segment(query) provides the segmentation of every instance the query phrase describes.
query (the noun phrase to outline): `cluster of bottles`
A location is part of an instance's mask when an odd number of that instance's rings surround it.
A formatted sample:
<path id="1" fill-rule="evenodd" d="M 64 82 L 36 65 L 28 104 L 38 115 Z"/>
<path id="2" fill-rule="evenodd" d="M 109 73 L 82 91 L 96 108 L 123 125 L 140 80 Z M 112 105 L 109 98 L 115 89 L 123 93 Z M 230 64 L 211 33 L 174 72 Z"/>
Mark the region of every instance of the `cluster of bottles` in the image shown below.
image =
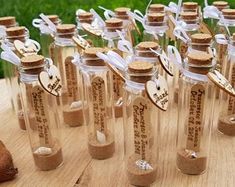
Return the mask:
<path id="1" fill-rule="evenodd" d="M 40 170 L 50 170 L 59 167 L 63 162 L 62 149 L 60 137 L 60 123 L 70 127 L 87 126 L 88 150 L 93 159 L 106 159 L 112 157 L 115 152 L 115 124 L 118 118 L 123 118 L 125 163 L 129 183 L 140 186 L 151 185 L 156 179 L 160 165 L 159 158 L 159 149 L 161 145 L 160 129 L 172 124 L 172 120 L 178 124 L 176 142 L 177 146 L 176 163 L 179 170 L 186 174 L 202 174 L 206 169 L 209 155 L 212 124 L 217 122 L 219 131 L 226 135 L 235 136 L 235 92 L 233 88 L 235 81 L 235 52 L 235 9 L 230 9 L 227 2 L 219 1 L 210 6 L 206 2 L 206 6 L 203 10 L 196 2 L 186 2 L 176 5 L 172 3 L 167 6 L 160 4 L 149 4 L 144 15 L 138 10 L 132 12 L 130 8 L 120 7 L 113 11 L 100 7 L 104 10 L 105 22 L 92 8 L 89 12 L 79 9 L 76 13 L 77 26 L 73 24 L 63 24 L 57 15 L 48 15 L 40 14 L 40 18 L 34 19 L 32 24 L 40 30 L 40 41 L 42 55 L 39 55 L 40 45 L 29 37 L 29 31 L 24 26 L 19 26 L 14 17 L 0 17 L 1 33 L 1 57 L 8 89 L 11 96 L 12 106 L 17 115 L 20 128 L 28 132 L 35 164 Z"/>

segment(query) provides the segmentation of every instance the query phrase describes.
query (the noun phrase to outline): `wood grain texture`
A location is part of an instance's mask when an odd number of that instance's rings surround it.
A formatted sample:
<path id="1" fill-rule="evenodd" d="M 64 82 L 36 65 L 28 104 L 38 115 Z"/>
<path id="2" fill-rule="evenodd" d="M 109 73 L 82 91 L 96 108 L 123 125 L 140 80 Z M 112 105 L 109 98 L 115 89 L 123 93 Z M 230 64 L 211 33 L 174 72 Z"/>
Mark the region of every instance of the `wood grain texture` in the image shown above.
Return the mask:
<path id="1" fill-rule="evenodd" d="M 60 168 L 48 172 L 44 172 L 36 170 L 33 163 L 33 158 L 31 154 L 27 133 L 19 129 L 14 113 L 10 108 L 10 104 L 4 80 L 0 80 L 0 85 L 1 89 L 0 96 L 0 117 L 1 121 L 0 128 L 0 139 L 5 143 L 7 147 L 13 155 L 15 165 L 19 170 L 19 174 L 15 180 L 0 184 L 0 187 L 11 186 L 32 186 L 43 187 L 47 186 L 52 187 L 57 186 L 62 187 L 66 186 L 93 187 L 126 187 L 130 186 L 125 175 L 123 142 L 122 119 L 118 119 L 115 125 L 116 129 L 116 153 L 112 158 L 105 160 L 92 160 L 88 154 L 87 149 L 86 135 L 84 127 L 79 127 L 73 128 L 63 127 L 62 132 L 64 163 Z M 197 176 L 188 176 L 180 173 L 175 166 L 175 139 L 177 130 L 177 126 L 175 118 L 176 111 L 175 109 L 174 116 L 170 116 L 171 120 L 168 124 L 162 124 L 161 131 L 161 143 L 158 180 L 151 186 L 172 187 L 235 187 L 235 138 L 225 136 L 218 133 L 214 124 L 212 135 L 211 152 L 208 169 L 204 174 Z"/>

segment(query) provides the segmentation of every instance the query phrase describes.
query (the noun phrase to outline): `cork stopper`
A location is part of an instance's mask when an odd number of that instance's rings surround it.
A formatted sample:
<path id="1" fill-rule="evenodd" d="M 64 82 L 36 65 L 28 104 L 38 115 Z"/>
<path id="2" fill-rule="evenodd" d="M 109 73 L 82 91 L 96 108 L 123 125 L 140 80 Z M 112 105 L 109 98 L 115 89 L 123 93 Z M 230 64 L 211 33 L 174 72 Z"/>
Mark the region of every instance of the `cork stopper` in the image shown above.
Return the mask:
<path id="1" fill-rule="evenodd" d="M 207 44 L 211 43 L 212 37 L 210 34 L 198 33 L 196 34 L 191 35 L 191 41 L 194 43 L 198 43 Z"/>
<path id="2" fill-rule="evenodd" d="M 186 10 L 196 10 L 198 7 L 198 3 L 196 2 L 184 2 L 183 5 L 183 9 Z"/>
<path id="3" fill-rule="evenodd" d="M 93 16 L 92 13 L 88 12 L 82 12 L 84 13 L 79 13 L 78 16 L 80 22 L 83 23 L 90 23 L 91 24 L 93 20 Z"/>
<path id="4" fill-rule="evenodd" d="M 145 41 L 147 42 L 142 42 L 137 45 L 137 49 L 140 50 L 150 50 L 150 48 L 154 50 L 157 50 L 159 48 L 159 44 L 155 42 Z"/>
<path id="5" fill-rule="evenodd" d="M 228 2 L 224 1 L 215 1 L 213 2 L 213 6 L 214 6 L 220 10 L 220 11 L 228 7 L 229 7 L 229 6 Z"/>
<path id="6" fill-rule="evenodd" d="M 74 24 L 60 24 L 62 25 L 59 25 L 55 28 L 57 29 L 57 33 L 58 33 L 60 37 L 65 38 L 71 38 L 75 35 L 74 34 L 76 27 Z"/>
<path id="7" fill-rule="evenodd" d="M 210 54 L 209 53 L 196 51 L 197 52 L 192 52 L 187 55 L 188 59 L 188 63 L 191 64 L 200 66 L 201 65 L 210 65 L 212 62 L 213 56 Z"/>
<path id="8" fill-rule="evenodd" d="M 225 19 L 235 19 L 235 9 L 224 9 L 223 8 L 222 13 Z"/>
<path id="9" fill-rule="evenodd" d="M 41 72 L 42 70 L 43 72 L 44 66 L 44 56 L 38 55 L 34 54 L 36 55 L 32 55 L 21 58 L 21 64 L 23 68 L 23 69 L 26 73 L 33 74 L 37 74 Z"/>
<path id="10" fill-rule="evenodd" d="M 15 37 L 24 35 L 25 33 L 26 28 L 23 26 L 16 26 L 18 27 L 13 27 L 6 29 L 7 36 L 10 36 Z"/>
<path id="11" fill-rule="evenodd" d="M 128 20 L 129 18 L 128 12 L 132 9 L 125 7 L 120 7 L 118 8 L 117 8 L 113 11 L 115 11 L 116 18 L 124 20 Z"/>
<path id="12" fill-rule="evenodd" d="M 11 16 L 6 16 L 8 17 L 0 17 L 0 25 L 2 25 L 8 28 L 9 27 L 16 25 L 16 21 L 15 17 Z"/>
<path id="13" fill-rule="evenodd" d="M 108 19 L 105 21 L 106 25 L 108 31 L 115 32 L 117 30 L 122 30 L 123 26 L 123 21 L 121 19 L 115 18 L 112 18 Z"/>
<path id="14" fill-rule="evenodd" d="M 193 24 L 196 23 L 197 18 L 198 14 L 195 12 L 181 12 L 180 17 L 181 15 L 182 20 L 189 24 Z"/>
<path id="15" fill-rule="evenodd" d="M 50 21 L 54 23 L 54 24 L 58 24 L 59 20 L 59 19 L 58 15 L 46 15 Z"/>
<path id="16" fill-rule="evenodd" d="M 164 12 L 165 7 L 164 6 L 163 4 L 151 4 L 149 8 L 149 12 L 154 12 L 159 13 L 160 12 Z"/>
<path id="17" fill-rule="evenodd" d="M 135 61 L 131 63 L 128 66 L 128 68 L 129 72 L 134 73 L 148 73 L 152 71 L 153 69 L 153 64 L 146 62 L 139 61 Z"/>
<path id="18" fill-rule="evenodd" d="M 83 56 L 85 60 L 85 63 L 90 66 L 105 66 L 105 62 L 96 55 L 97 51 L 98 52 L 104 53 L 105 51 L 105 49 L 104 48 L 92 47 L 90 48 L 85 49 Z"/>
<path id="19" fill-rule="evenodd" d="M 165 14 L 163 13 L 151 13 L 147 14 L 148 21 L 151 22 L 163 22 L 164 20 Z"/>

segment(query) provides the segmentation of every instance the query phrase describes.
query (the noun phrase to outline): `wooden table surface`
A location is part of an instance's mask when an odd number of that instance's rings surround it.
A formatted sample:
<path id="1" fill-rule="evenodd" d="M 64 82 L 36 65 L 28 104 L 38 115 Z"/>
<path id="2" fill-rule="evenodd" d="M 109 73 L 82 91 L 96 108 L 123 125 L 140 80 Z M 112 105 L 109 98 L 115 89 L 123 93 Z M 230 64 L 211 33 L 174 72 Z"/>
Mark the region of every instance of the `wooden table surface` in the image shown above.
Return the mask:
<path id="1" fill-rule="evenodd" d="M 0 117 L 1 121 L 0 126 L 0 139 L 2 140 L 13 155 L 14 162 L 19 171 L 18 175 L 14 180 L 0 184 L 0 187 L 14 186 L 35 187 L 47 187 L 79 186 L 83 187 L 87 186 L 96 187 L 122 187 L 129 186 L 125 173 L 123 158 L 123 142 L 122 119 L 118 119 L 115 125 L 116 129 L 116 152 L 113 158 L 105 160 L 95 160 L 91 159 L 87 151 L 86 136 L 84 127 L 71 128 L 67 127 L 62 127 L 62 140 L 64 159 L 64 164 L 59 168 L 55 170 L 46 172 L 38 171 L 34 166 L 27 133 L 19 129 L 16 117 L 11 109 L 8 94 L 6 88 L 5 80 L 0 80 Z M 215 187 L 235 187 L 235 138 L 224 136 L 218 133 L 214 125 L 212 136 L 211 151 L 209 166 L 205 174 L 198 176 L 188 176 L 180 173 L 175 166 L 175 144 L 176 128 L 177 124 L 175 119 L 171 118 L 171 123 L 167 126 L 161 127 L 161 143 L 159 169 L 159 173 L 158 178 L 152 186 L 159 186 L 166 187 L 170 186 L 179 187 Z"/>

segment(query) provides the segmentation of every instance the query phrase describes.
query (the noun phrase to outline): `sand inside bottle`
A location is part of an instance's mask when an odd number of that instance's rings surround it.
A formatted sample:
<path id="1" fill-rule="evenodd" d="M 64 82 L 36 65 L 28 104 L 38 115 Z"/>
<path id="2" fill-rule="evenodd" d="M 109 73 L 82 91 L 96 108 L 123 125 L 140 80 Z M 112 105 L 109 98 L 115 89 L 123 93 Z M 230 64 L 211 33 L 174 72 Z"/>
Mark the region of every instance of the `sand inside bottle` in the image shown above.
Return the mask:
<path id="1" fill-rule="evenodd" d="M 229 136 L 235 136 L 235 116 L 234 114 L 232 115 L 224 116 L 219 118 L 218 125 L 218 130 L 222 133 Z"/>
<path id="2" fill-rule="evenodd" d="M 97 139 L 97 137 L 93 134 L 89 134 L 88 141 L 88 148 L 89 152 L 92 157 L 92 158 L 99 159 L 106 159 L 112 157 L 115 151 L 115 146 L 114 137 L 109 130 L 106 136 L 106 139 L 104 143 L 100 143 Z"/>
<path id="3" fill-rule="evenodd" d="M 39 169 L 44 171 L 56 169 L 58 167 L 62 164 L 63 160 L 62 150 L 58 142 L 55 142 L 54 146 L 52 148 L 40 147 L 38 148 L 33 151 L 33 156 L 35 164 Z"/>
<path id="4" fill-rule="evenodd" d="M 156 180 L 157 176 L 157 170 L 156 165 L 153 160 L 150 159 L 150 162 L 148 163 L 151 167 L 151 169 L 143 169 L 139 167 L 135 162 L 139 160 L 138 157 L 134 154 L 131 156 L 130 156 L 127 162 L 127 174 L 130 184 L 138 186 L 148 186 L 154 182 Z"/>

